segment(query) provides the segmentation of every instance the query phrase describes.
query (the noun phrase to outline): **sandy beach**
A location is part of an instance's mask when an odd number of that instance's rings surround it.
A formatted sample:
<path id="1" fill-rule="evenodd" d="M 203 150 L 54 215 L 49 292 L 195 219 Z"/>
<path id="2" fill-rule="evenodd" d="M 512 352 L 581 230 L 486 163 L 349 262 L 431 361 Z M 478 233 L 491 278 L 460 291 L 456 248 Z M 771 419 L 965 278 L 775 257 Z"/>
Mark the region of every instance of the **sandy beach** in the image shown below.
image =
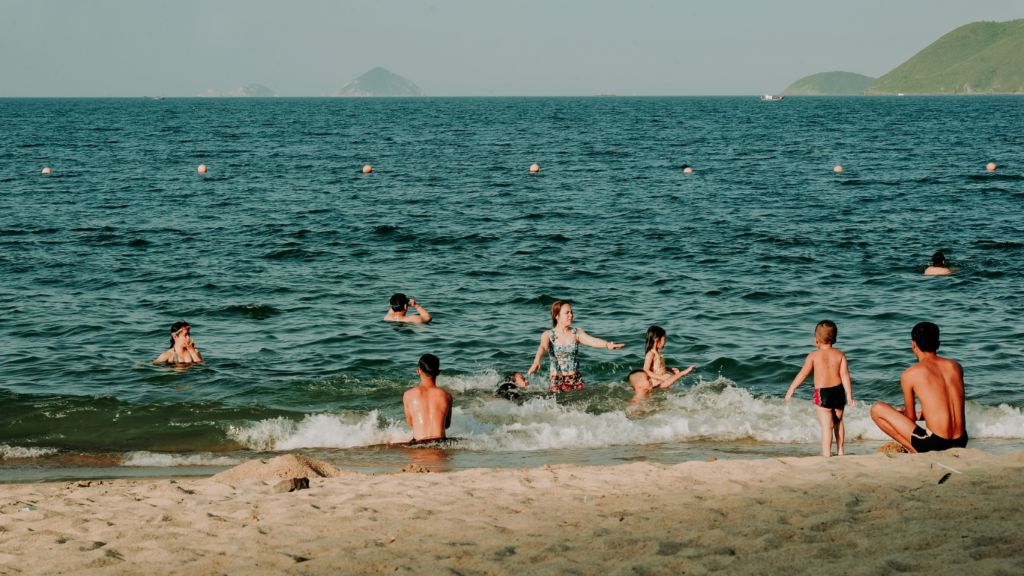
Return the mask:
<path id="1" fill-rule="evenodd" d="M 883 454 L 826 459 L 816 457 L 683 463 L 672 467 L 639 463 L 610 467 L 557 467 L 534 469 L 477 469 L 454 473 L 405 473 L 371 476 L 346 471 L 333 478 L 310 478 L 310 489 L 277 493 L 276 481 L 251 479 L 225 483 L 210 479 L 11 485 L 0 489 L 0 574 L 259 574 L 413 573 L 434 574 L 702 574 L 719 571 L 731 574 L 1006 574 L 1022 572 L 1024 555 L 1024 451 L 995 457 L 975 449 L 923 455 Z"/>

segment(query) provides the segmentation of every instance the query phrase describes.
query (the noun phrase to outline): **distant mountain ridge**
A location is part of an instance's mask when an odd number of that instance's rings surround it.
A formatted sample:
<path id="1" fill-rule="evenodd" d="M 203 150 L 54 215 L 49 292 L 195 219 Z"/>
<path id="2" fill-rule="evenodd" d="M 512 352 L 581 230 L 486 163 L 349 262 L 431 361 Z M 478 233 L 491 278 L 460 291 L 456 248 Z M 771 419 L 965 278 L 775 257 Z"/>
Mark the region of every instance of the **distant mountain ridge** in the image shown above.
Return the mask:
<path id="1" fill-rule="evenodd" d="M 223 92 L 213 89 L 208 90 L 207 92 L 198 95 L 198 97 L 277 97 L 277 94 L 265 86 L 258 84 L 250 84 L 228 92 Z"/>
<path id="2" fill-rule="evenodd" d="M 864 94 L 1024 94 L 1024 18 L 1005 22 L 976 22 L 960 27 L 945 35 L 890 72 L 881 76 Z"/>
<path id="3" fill-rule="evenodd" d="M 836 71 L 814 74 L 803 78 L 793 83 L 782 92 L 782 96 L 797 95 L 860 95 L 877 80 L 868 76 L 848 72 Z"/>
<path id="4" fill-rule="evenodd" d="M 377 67 L 344 85 L 331 96 L 338 97 L 421 97 L 425 96 L 424 92 L 415 84 L 402 76 L 392 73 L 380 67 Z"/>

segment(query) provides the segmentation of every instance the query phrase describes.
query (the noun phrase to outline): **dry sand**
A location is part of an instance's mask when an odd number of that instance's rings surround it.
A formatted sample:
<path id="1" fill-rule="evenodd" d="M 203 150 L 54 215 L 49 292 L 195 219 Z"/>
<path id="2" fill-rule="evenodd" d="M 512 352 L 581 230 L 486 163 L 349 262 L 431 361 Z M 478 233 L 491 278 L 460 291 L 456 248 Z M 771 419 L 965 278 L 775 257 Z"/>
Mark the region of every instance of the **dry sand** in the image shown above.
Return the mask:
<path id="1" fill-rule="evenodd" d="M 996 457 L 977 450 L 954 450 L 935 455 L 880 454 L 827 459 L 820 457 L 692 462 L 670 467 L 640 463 L 611 467 L 556 467 L 552 469 L 480 469 L 444 474 L 345 475 L 311 480 L 311 489 L 278 494 L 263 480 L 221 483 L 214 480 L 109 482 L 83 487 L 68 483 L 0 487 L 0 574 L 336 574 L 373 572 L 439 574 L 783 574 L 1021 574 L 1024 570 L 1024 451 Z M 940 462 L 964 473 L 957 475 L 939 466 Z M 17 512 L 32 503 L 38 510 Z"/>

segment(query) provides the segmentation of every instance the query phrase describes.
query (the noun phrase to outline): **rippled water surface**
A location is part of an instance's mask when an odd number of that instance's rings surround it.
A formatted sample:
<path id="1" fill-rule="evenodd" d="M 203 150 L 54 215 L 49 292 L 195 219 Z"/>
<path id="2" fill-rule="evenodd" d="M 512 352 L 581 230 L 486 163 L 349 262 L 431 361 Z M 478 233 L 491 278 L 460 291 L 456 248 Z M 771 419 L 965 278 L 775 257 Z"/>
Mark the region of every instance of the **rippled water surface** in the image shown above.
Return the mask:
<path id="1" fill-rule="evenodd" d="M 255 454 L 293 450 L 353 466 L 390 466 L 425 458 L 440 466 L 525 465 L 541 462 L 678 461 L 711 453 L 815 454 L 819 435 L 808 382 L 789 406 L 781 398 L 813 345 L 813 326 L 824 317 L 838 322 L 838 347 L 849 355 L 856 399 L 899 401 L 899 373 L 914 361 L 908 336 L 914 323 L 930 319 L 943 329 L 942 351 L 965 365 L 970 437 L 996 450 L 1024 441 L 1021 365 L 1024 174 L 1024 99 L 1015 97 L 793 98 L 780 102 L 725 98 L 0 100 L 0 475 L 32 467 L 230 465 Z M 554 299 L 572 300 L 578 328 L 628 346 L 619 352 L 584 348 L 580 358 L 588 389 L 553 397 L 536 374 L 523 405 L 487 401 L 503 372 L 529 368 Z M 414 383 L 416 359 L 428 351 L 442 360 L 441 385 L 455 394 L 454 446 L 423 452 L 380 446 L 412 437 L 402 413 L 401 392 Z M 666 328 L 668 363 L 699 369 L 633 415 L 625 411 L 631 392 L 623 377 L 642 365 L 645 329 L 653 323 Z M 170 323 L 187 319 L 208 364 L 182 371 L 147 363 L 167 349 Z M 393 292 L 405 292 L 425 305 L 436 319 L 427 327 L 382 323 Z M 883 438 L 862 407 L 846 412 L 852 452 L 873 450 Z M 931 253 L 941 248 L 957 271 L 949 277 L 923 277 Z"/>

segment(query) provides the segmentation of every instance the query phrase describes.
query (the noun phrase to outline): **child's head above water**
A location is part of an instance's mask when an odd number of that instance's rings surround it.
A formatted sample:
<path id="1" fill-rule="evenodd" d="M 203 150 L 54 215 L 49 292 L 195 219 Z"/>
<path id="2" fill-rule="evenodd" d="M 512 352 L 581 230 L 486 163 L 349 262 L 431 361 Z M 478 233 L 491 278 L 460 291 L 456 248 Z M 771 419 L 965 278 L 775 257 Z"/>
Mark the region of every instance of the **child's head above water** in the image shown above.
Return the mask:
<path id="1" fill-rule="evenodd" d="M 512 372 L 506 374 L 499 386 L 506 384 L 514 384 L 518 387 L 524 388 L 528 386 L 529 382 L 523 374 L 519 372 Z"/>
<path id="2" fill-rule="evenodd" d="M 646 333 L 646 342 L 645 353 L 648 352 L 657 345 L 658 341 L 666 336 L 666 333 L 664 329 L 658 326 L 650 326 Z"/>
<path id="3" fill-rule="evenodd" d="M 823 320 L 817 324 L 815 331 L 815 337 L 819 342 L 827 344 L 833 344 L 836 342 L 837 334 L 837 326 L 832 320 Z"/>
<path id="4" fill-rule="evenodd" d="M 653 387 L 650 381 L 650 378 L 644 370 L 635 370 L 629 373 L 628 378 L 629 383 L 633 389 L 637 392 L 649 390 Z"/>

